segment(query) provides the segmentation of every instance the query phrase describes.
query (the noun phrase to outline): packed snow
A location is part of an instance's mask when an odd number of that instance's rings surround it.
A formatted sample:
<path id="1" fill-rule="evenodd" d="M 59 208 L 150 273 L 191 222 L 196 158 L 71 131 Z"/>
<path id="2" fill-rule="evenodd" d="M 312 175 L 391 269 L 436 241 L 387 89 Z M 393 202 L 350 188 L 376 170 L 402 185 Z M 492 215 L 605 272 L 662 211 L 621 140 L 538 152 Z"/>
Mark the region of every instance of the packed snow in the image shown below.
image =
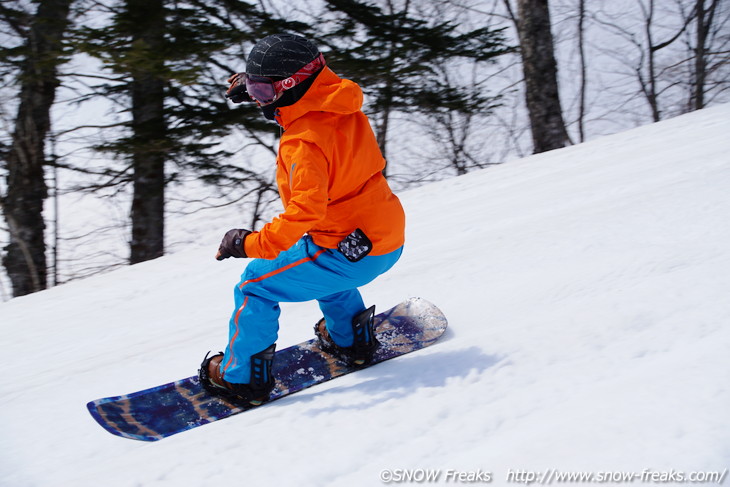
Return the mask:
<path id="1" fill-rule="evenodd" d="M 719 472 L 726 481 L 730 450 L 730 105 L 723 105 L 567 148 L 538 155 L 399 194 L 408 214 L 407 249 L 395 269 L 362 289 L 365 300 L 383 310 L 412 295 L 437 303 L 450 321 L 446 335 L 431 347 L 324 384 L 245 413 L 152 443 L 124 439 L 105 432 L 86 411 L 87 401 L 143 389 L 194 374 L 206 351 L 224 348 L 234 285 L 247 262 L 234 259 L 218 262 L 213 258 L 221 235 L 242 219 L 230 209 L 216 209 L 196 221 L 199 245 L 165 257 L 0 304 L 1 351 L 0 485 L 7 486 L 377 486 L 389 480 L 408 484 L 430 474 L 436 484 L 546 482 L 565 472 L 635 474 L 634 483 L 660 483 L 662 475 Z M 315 302 L 283 305 L 279 349 L 308 339 L 319 314 Z"/>

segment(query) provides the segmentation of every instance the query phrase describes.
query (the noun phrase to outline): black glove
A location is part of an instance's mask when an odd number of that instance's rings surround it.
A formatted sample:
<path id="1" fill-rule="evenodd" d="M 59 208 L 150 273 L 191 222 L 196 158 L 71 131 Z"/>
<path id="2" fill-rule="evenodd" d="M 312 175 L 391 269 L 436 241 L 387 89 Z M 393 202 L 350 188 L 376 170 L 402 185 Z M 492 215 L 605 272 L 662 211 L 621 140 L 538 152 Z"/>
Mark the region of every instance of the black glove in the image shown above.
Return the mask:
<path id="1" fill-rule="evenodd" d="M 230 85 L 225 95 L 225 97 L 229 99 L 234 103 L 241 103 L 250 99 L 247 92 L 245 81 L 245 73 L 238 73 L 231 76 L 227 81 Z"/>
<path id="2" fill-rule="evenodd" d="M 215 258 L 220 261 L 229 257 L 246 258 L 244 247 L 244 243 L 246 236 L 252 233 L 248 230 L 242 229 L 232 229 L 226 233 L 222 240 Z"/>

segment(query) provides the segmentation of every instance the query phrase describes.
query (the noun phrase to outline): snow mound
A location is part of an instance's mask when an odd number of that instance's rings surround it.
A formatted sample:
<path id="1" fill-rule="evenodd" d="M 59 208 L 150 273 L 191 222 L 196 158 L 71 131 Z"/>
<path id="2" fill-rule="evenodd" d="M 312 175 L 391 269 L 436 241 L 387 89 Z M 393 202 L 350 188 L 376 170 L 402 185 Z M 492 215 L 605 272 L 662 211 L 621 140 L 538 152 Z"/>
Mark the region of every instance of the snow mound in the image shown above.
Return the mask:
<path id="1" fill-rule="evenodd" d="M 442 341 L 429 349 L 341 378 L 258 409 L 151 444 L 117 438 L 100 429 L 85 409 L 88 400 L 134 391 L 193 374 L 206 351 L 225 346 L 232 292 L 245 261 L 214 261 L 215 248 L 196 248 L 0 304 L 1 352 L 6 362 L 0 384 L 3 407 L 0 417 L 0 484 L 10 486 L 206 486 L 264 484 L 316 486 L 372 486 L 407 468 L 474 473 L 490 473 L 493 485 L 503 485 L 519 471 L 556 472 L 721 471 L 729 466 L 730 353 L 730 105 L 724 105 L 402 193 L 408 217 L 407 248 L 395 269 L 362 290 L 366 300 L 384 310 L 408 296 L 422 296 L 442 308 L 451 325 Z M 319 315 L 315 303 L 284 305 L 279 348 L 307 339 Z M 200 232 L 213 242 L 221 229 L 201 227 Z M 211 219 L 236 221 L 223 209 Z"/>

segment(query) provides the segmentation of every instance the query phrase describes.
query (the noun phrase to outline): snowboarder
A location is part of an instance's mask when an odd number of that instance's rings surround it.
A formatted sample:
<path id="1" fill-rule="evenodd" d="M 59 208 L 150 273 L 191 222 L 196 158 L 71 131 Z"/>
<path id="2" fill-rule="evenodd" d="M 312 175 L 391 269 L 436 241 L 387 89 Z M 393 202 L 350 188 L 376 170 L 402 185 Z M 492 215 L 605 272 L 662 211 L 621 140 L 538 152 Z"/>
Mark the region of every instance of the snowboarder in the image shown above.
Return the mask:
<path id="1" fill-rule="evenodd" d="M 317 300 L 324 317 L 315 325 L 315 333 L 324 349 L 355 365 L 367 364 L 378 345 L 372 329 L 374 306 L 366 308 L 358 289 L 391 268 L 400 257 L 404 242 L 405 215 L 399 200 L 393 193 L 382 173 L 385 163 L 366 115 L 362 111 L 363 93 L 356 83 L 339 77 L 327 66 L 323 56 L 312 42 L 298 35 L 276 34 L 265 37 L 253 47 L 247 59 L 245 72 L 232 75 L 226 96 L 237 103 L 251 99 L 259 105 L 267 119 L 274 120 L 283 128 L 277 156 L 276 179 L 285 211 L 257 231 L 235 229 L 228 231 L 222 239 L 216 258 L 222 260 L 229 257 L 252 258 L 235 289 L 235 307 L 229 323 L 229 340 L 225 351 L 204 359 L 198 372 L 201 382 L 208 392 L 253 405 L 264 403 L 274 386 L 271 370 L 278 333 L 279 303 Z"/>

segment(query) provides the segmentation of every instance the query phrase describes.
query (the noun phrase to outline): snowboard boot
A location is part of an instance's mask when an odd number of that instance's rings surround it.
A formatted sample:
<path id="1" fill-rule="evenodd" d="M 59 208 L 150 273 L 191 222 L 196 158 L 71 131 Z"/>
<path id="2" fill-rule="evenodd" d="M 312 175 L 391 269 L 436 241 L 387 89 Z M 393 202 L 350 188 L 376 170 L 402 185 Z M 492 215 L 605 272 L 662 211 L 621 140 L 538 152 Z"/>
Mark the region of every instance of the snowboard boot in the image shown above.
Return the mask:
<path id="1" fill-rule="evenodd" d="M 239 404 L 257 406 L 268 400 L 275 384 L 271 369 L 276 345 L 274 344 L 251 357 L 251 382 L 247 384 L 230 383 L 223 378 L 220 369 L 220 364 L 224 355 L 221 351 L 209 358 L 210 351 L 205 357 L 198 372 L 199 379 L 201 384 L 207 392 Z"/>
<path id="2" fill-rule="evenodd" d="M 353 345 L 348 347 L 343 347 L 336 344 L 329 334 L 323 317 L 315 326 L 314 329 L 315 334 L 319 341 L 320 347 L 323 351 L 335 355 L 351 365 L 358 366 L 363 366 L 370 363 L 376 351 L 380 344 L 375 337 L 374 328 L 375 305 L 354 316 L 352 323 L 354 339 Z"/>

